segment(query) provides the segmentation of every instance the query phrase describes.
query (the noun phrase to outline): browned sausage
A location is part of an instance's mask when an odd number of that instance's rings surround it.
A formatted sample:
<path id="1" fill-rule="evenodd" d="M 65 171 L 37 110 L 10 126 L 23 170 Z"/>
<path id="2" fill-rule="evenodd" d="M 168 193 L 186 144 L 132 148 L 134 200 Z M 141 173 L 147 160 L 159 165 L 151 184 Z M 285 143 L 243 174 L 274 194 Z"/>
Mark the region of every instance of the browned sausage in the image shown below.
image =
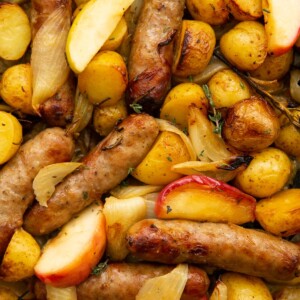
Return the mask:
<path id="1" fill-rule="evenodd" d="M 151 146 L 157 137 L 159 130 L 157 123 L 151 116 L 144 114 L 132 115 L 127 118 L 120 124 L 81 161 L 84 165 L 79 171 L 68 176 L 62 183 L 58 185 L 54 194 L 48 202 L 48 207 L 43 207 L 36 204 L 29 212 L 25 218 L 24 225 L 26 230 L 35 235 L 39 235 L 48 233 L 56 229 L 70 220 L 72 216 L 80 211 L 93 202 L 101 199 L 101 195 L 114 187 L 127 177 L 129 169 L 137 166 L 148 152 Z"/>
<path id="2" fill-rule="evenodd" d="M 98 275 L 91 276 L 84 282 L 77 287 L 77 300 L 135 300 L 135 297 L 145 281 L 151 278 L 164 275 L 172 271 L 174 267 L 161 265 L 151 264 L 113 263 L 115 264 L 109 264 L 105 270 Z M 189 266 L 188 279 L 181 300 L 199 300 L 207 292 L 209 285 L 209 280 L 207 274 L 202 269 L 193 266 Z M 38 300 L 46 300 L 46 292 L 45 287 L 39 280 L 35 284 L 35 294 Z"/>
<path id="3" fill-rule="evenodd" d="M 10 239 L 16 228 L 22 226 L 24 212 L 34 199 L 34 195 L 32 185 L 33 180 L 41 168 L 50 164 L 61 162 L 70 161 L 72 157 L 74 149 L 74 145 L 73 140 L 65 135 L 65 131 L 60 128 L 45 129 L 35 137 L 22 145 L 17 153 L 0 171 L 0 254 L 2 255 L 6 248 Z"/>
<path id="4" fill-rule="evenodd" d="M 128 69 L 129 77 L 128 94 L 127 100 L 129 104 L 133 103 L 138 103 L 142 105 L 144 111 L 152 113 L 158 111 L 170 86 L 172 59 L 173 61 L 173 39 L 181 24 L 184 8 L 185 0 L 145 0 L 140 15 L 136 29 L 133 37 Z"/>
<path id="5" fill-rule="evenodd" d="M 280 280 L 288 280 L 300 275 L 299 271 L 300 253 L 300 248 L 294 244 L 261 231 L 250 229 L 231 224 L 199 223 L 191 221 L 179 220 L 166 221 L 151 219 L 138 222 L 130 228 L 127 238 L 128 247 L 131 253 L 138 258 L 148 261 L 152 261 L 166 263 L 177 263 L 186 262 L 211 265 L 223 269 L 266 278 L 270 278 Z"/>
<path id="6" fill-rule="evenodd" d="M 55 126 L 64 127 L 72 121 L 74 108 L 75 86 L 74 79 L 71 75 L 66 81 L 58 90 L 55 94 L 40 105 L 39 109 L 39 113 L 46 123 L 51 126 Z M 49 0 L 45 1 L 39 0 L 32 0 L 31 19 L 32 37 L 34 38 L 37 32 L 51 13 L 60 7 L 64 7 L 69 13 L 70 22 L 71 22 L 72 4 L 72 0 Z"/>

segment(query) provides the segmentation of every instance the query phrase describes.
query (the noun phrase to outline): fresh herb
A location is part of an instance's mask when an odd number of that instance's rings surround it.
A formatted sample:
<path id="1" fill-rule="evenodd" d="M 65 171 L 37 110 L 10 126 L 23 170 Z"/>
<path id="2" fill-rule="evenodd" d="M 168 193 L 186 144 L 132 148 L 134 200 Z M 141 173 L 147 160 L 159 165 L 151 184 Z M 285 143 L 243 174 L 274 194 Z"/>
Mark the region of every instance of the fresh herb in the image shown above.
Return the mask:
<path id="1" fill-rule="evenodd" d="M 83 191 L 82 193 L 82 197 L 85 201 L 86 200 L 89 198 L 89 195 L 87 191 Z"/>
<path id="2" fill-rule="evenodd" d="M 188 135 L 188 129 L 189 128 L 185 127 L 183 129 L 184 134 L 187 135 Z"/>
<path id="3" fill-rule="evenodd" d="M 189 75 L 188 78 L 189 83 L 190 82 L 194 82 L 194 79 L 192 75 Z"/>
<path id="4" fill-rule="evenodd" d="M 242 89 L 245 89 L 245 87 L 244 83 L 240 81 L 240 85 Z"/>
<path id="5" fill-rule="evenodd" d="M 130 167 L 128 170 L 128 175 L 130 175 L 135 169 L 136 168 Z"/>
<path id="6" fill-rule="evenodd" d="M 213 132 L 221 136 L 222 128 L 224 121 L 222 120 L 222 116 L 220 112 L 216 110 L 215 105 L 213 101 L 211 93 L 209 89 L 208 85 L 204 84 L 202 87 L 206 97 L 207 98 L 212 109 L 212 115 L 209 115 L 209 119 L 215 124 L 215 129 L 214 127 Z"/>
<path id="7" fill-rule="evenodd" d="M 104 262 L 100 262 L 96 267 L 94 267 L 91 273 L 91 275 L 96 275 L 96 276 L 103 272 L 107 267 L 108 261 L 108 260 L 107 258 Z"/>
<path id="8" fill-rule="evenodd" d="M 199 155 L 201 157 L 205 156 L 204 155 L 205 150 L 202 150 Z"/>
<path id="9" fill-rule="evenodd" d="M 167 206 L 167 214 L 169 214 L 172 210 L 172 209 L 168 204 Z"/>
<path id="10" fill-rule="evenodd" d="M 212 4 L 209 5 L 212 7 L 213 11 L 216 11 L 216 9 L 214 5 Z"/>
<path id="11" fill-rule="evenodd" d="M 134 111 L 134 112 L 139 113 L 141 113 L 143 108 L 142 105 L 141 105 L 137 103 L 133 103 L 129 105 Z"/>
<path id="12" fill-rule="evenodd" d="M 168 161 L 172 162 L 172 159 L 169 155 L 167 158 Z"/>
<path id="13" fill-rule="evenodd" d="M 267 13 L 270 13 L 270 10 L 269 10 L 265 8 L 264 8 L 261 10 Z"/>
<path id="14" fill-rule="evenodd" d="M 123 180 L 120 184 L 122 187 L 126 187 L 130 185 L 129 184 L 127 180 Z"/>

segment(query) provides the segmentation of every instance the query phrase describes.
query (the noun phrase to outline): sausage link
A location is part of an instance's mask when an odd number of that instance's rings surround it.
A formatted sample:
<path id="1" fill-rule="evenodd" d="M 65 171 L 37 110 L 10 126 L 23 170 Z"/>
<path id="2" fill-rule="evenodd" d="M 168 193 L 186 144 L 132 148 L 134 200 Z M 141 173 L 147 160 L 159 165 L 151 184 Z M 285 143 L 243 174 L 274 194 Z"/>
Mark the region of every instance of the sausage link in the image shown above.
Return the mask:
<path id="1" fill-rule="evenodd" d="M 138 103 L 142 105 L 144 111 L 151 113 L 157 112 L 162 103 L 167 92 L 170 87 L 171 73 L 171 69 L 173 58 L 173 39 L 181 24 L 184 8 L 185 0 L 167 0 L 163 1 L 157 0 L 145 0 L 143 5 L 135 32 L 133 38 L 128 67 L 129 79 L 127 98 L 128 103 Z"/>
<path id="2" fill-rule="evenodd" d="M 17 153 L 0 171 L 0 255 L 3 254 L 15 229 L 23 225 L 23 215 L 25 211 L 34 199 L 34 194 L 32 184 L 34 178 L 40 169 L 50 164 L 61 162 L 70 161 L 74 151 L 74 143 L 72 139 L 65 135 L 65 131 L 60 128 L 51 128 L 43 131 L 20 147 Z"/>
<path id="3" fill-rule="evenodd" d="M 129 231 L 127 237 L 127 242 L 128 248 L 133 255 L 140 259 L 157 262 L 168 263 L 176 263 L 187 262 L 199 264 L 205 264 L 223 269 L 271 279 L 284 280 L 289 280 L 299 275 L 300 248 L 294 244 L 261 231 L 246 228 L 231 224 L 201 223 L 183 220 L 161 221 L 163 220 L 148 219 L 139 222 L 132 226 Z"/>
<path id="4" fill-rule="evenodd" d="M 48 207 L 43 207 L 37 204 L 31 209 L 25 218 L 24 225 L 26 230 L 35 235 L 40 235 L 48 233 L 58 228 L 71 219 L 73 215 L 79 212 L 94 201 L 99 201 L 103 193 L 107 192 L 118 184 L 128 176 L 128 170 L 137 166 L 148 152 L 158 134 L 159 130 L 157 123 L 150 115 L 142 114 L 137 115 L 132 115 L 127 118 L 120 124 L 82 160 L 83 166 L 78 172 L 73 173 L 65 179 L 62 183 L 58 185 L 55 192 L 48 202 Z"/>

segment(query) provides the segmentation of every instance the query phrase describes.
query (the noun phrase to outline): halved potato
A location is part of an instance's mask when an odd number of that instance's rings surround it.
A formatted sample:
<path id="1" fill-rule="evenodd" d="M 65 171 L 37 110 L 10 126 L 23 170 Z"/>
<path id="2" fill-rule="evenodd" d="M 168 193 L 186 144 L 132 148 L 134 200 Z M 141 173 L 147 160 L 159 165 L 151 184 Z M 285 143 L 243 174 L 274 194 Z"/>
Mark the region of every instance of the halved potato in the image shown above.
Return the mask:
<path id="1" fill-rule="evenodd" d="M 41 251 L 40 247 L 33 237 L 28 233 L 21 228 L 16 230 L 7 248 L 3 258 L 2 263 L 0 267 L 0 278 L 5 281 L 18 281 L 29 277 L 34 274 L 34 268 L 40 256 Z"/>
<path id="2" fill-rule="evenodd" d="M 31 40 L 31 29 L 28 17 L 21 7 L 19 5 L 10 3 L 0 3 L 0 57 L 9 60 L 17 60 L 23 56 Z"/>
<path id="3" fill-rule="evenodd" d="M 249 21 L 258 19 L 263 16 L 262 5 L 262 1 L 260 0 L 225 0 L 226 4 L 226 6 L 229 10 L 236 20 L 242 21 L 246 21 L 249 20 Z"/>
<path id="4" fill-rule="evenodd" d="M 172 69 L 174 75 L 177 76 L 185 77 L 198 74 L 204 70 L 208 64 L 212 56 L 214 48 L 216 43 L 216 39 L 214 31 L 210 25 L 206 23 L 200 21 L 192 20 L 184 20 L 182 23 L 181 31 L 175 43 L 175 54 Z"/>

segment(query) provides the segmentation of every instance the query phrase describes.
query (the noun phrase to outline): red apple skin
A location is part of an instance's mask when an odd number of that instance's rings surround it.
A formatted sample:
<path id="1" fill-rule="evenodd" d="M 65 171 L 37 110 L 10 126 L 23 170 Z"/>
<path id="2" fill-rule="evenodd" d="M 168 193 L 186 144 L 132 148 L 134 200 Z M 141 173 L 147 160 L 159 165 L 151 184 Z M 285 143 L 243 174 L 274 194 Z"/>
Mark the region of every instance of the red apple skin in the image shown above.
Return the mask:
<path id="1" fill-rule="evenodd" d="M 105 218 L 102 212 L 99 215 L 99 226 L 93 230 L 95 230 L 92 241 L 78 257 L 70 264 L 61 269 L 57 272 L 55 274 L 46 272 L 37 265 L 35 269 L 35 275 L 43 282 L 52 286 L 61 288 L 76 285 L 84 281 L 90 274 L 92 270 L 97 264 L 100 260 L 105 250 L 106 243 Z"/>
<path id="2" fill-rule="evenodd" d="M 199 190 L 207 190 L 216 191 L 216 194 L 220 195 L 225 195 L 224 200 L 225 202 L 228 195 L 228 201 L 233 201 L 230 199 L 234 199 L 234 205 L 238 206 L 242 203 L 248 207 L 249 219 L 248 221 L 255 221 L 255 213 L 256 201 L 253 197 L 249 195 L 244 193 L 236 188 L 229 185 L 225 183 L 209 177 L 202 175 L 189 175 L 181 178 L 171 183 L 164 188 L 159 194 L 156 201 L 154 210 L 157 217 L 160 218 L 171 218 L 171 214 L 166 213 L 168 205 L 171 201 L 169 197 L 171 192 L 179 188 L 192 183 L 197 185 L 197 188 L 199 185 Z"/>

